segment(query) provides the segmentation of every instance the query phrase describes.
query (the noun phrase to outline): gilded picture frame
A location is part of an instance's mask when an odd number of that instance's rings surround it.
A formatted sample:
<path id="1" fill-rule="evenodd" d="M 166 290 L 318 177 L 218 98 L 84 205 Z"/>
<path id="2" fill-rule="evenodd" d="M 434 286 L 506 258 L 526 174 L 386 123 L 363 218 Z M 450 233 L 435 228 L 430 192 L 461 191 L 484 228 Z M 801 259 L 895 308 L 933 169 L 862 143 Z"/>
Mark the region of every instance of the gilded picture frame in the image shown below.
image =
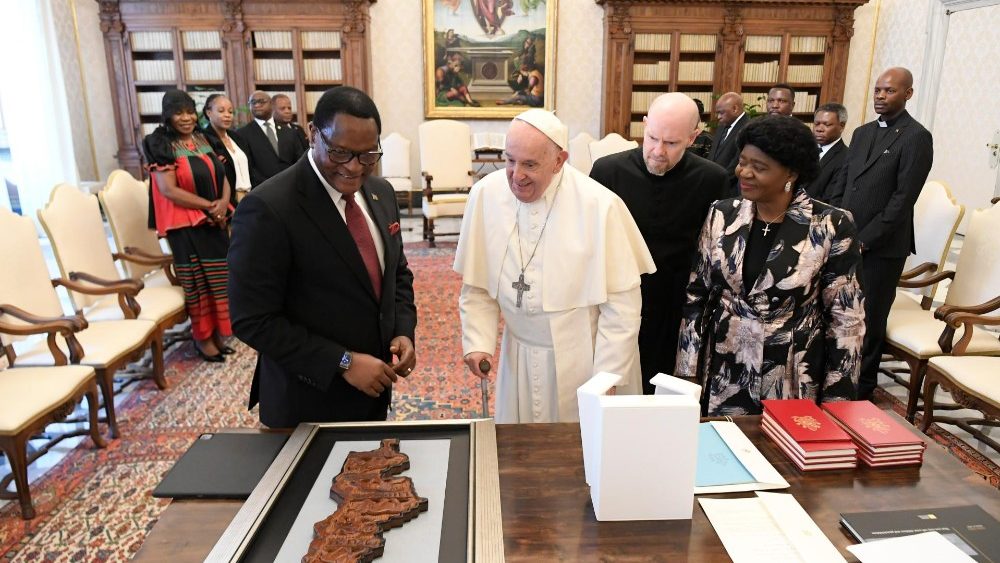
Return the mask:
<path id="1" fill-rule="evenodd" d="M 534 106 L 553 111 L 555 105 L 557 17 L 557 0 L 423 0 L 425 90 L 425 116 L 429 118 L 484 119 L 509 119 Z"/>

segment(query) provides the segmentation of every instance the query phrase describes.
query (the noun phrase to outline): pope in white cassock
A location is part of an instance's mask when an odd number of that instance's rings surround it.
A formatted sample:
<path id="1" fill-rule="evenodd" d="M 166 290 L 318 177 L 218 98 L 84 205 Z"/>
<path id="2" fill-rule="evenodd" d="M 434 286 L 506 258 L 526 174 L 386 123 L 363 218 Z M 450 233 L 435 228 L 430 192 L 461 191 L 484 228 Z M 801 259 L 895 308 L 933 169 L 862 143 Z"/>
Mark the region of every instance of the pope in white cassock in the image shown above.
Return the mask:
<path id="1" fill-rule="evenodd" d="M 639 393 L 641 388 L 637 341 L 641 310 L 640 275 L 655 271 L 653 260 L 629 211 L 617 195 L 567 164 L 568 129 L 553 113 L 534 108 L 515 117 L 508 131 L 506 146 L 506 169 L 492 173 L 473 186 L 463 219 L 454 268 L 464 279 L 459 301 L 463 335 L 463 357 L 470 370 L 481 378 L 489 376 L 478 367 L 483 359 L 492 361 L 501 312 L 505 323 L 496 383 L 496 422 L 565 422 L 578 420 L 576 389 L 600 370 L 623 375 L 618 393 Z"/>

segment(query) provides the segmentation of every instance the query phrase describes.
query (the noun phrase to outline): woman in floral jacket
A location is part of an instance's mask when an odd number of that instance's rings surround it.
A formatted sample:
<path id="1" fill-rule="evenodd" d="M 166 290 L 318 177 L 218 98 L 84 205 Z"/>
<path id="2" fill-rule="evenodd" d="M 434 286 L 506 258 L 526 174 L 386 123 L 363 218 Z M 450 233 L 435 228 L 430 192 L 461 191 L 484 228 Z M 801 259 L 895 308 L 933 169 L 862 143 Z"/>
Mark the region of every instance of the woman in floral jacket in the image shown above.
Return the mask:
<path id="1" fill-rule="evenodd" d="M 701 407 L 708 416 L 760 414 L 763 399 L 808 398 L 817 402 L 854 399 L 864 332 L 864 303 L 858 276 L 861 257 L 854 224 L 847 212 L 809 198 L 801 187 L 818 173 L 818 150 L 809 129 L 795 118 L 774 116 L 754 120 L 740 132 L 737 141 L 741 154 L 736 170 L 742 198 L 717 201 L 710 210 L 700 236 L 699 251 L 688 286 L 675 375 L 696 378 L 705 386 Z"/>

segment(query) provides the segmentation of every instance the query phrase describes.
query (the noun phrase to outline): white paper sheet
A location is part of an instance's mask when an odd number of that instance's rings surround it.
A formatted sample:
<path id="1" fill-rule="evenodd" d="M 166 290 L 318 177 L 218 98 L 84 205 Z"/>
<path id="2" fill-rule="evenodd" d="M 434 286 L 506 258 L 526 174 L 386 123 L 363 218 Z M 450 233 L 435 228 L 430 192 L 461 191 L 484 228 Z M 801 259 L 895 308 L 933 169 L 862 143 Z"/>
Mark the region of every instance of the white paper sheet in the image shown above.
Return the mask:
<path id="1" fill-rule="evenodd" d="M 418 495 L 428 499 L 428 511 L 401 526 L 385 532 L 383 536 L 386 541 L 384 555 L 377 560 L 381 563 L 418 562 L 436 563 L 439 558 L 439 539 L 441 534 L 450 444 L 450 440 L 400 440 L 400 451 L 410 457 L 410 469 L 400 475 L 411 477 Z M 337 505 L 330 497 L 329 491 L 334 477 L 340 473 L 347 456 L 351 451 L 368 451 L 380 447 L 380 441 L 342 441 L 336 443 L 294 522 L 275 560 L 279 563 L 299 563 L 313 540 L 313 525 L 336 511 Z"/>
<path id="2" fill-rule="evenodd" d="M 723 499 L 700 498 L 699 503 L 709 519 L 734 563 L 772 563 L 778 561 L 785 563 L 845 563 L 844 559 L 792 495 L 761 492 L 757 492 L 757 498 Z"/>
<path id="3" fill-rule="evenodd" d="M 854 555 L 863 563 L 896 563 L 900 561 L 905 561 L 909 563 L 975 563 L 975 560 L 949 541 L 938 532 L 926 532 L 920 534 L 867 542 L 846 547 Z"/>
<path id="4" fill-rule="evenodd" d="M 789 484 L 752 443 L 735 423 L 724 421 L 712 421 L 710 423 L 749 473 L 753 476 L 757 482 L 726 485 L 695 487 L 695 495 L 724 493 L 789 488 Z"/>

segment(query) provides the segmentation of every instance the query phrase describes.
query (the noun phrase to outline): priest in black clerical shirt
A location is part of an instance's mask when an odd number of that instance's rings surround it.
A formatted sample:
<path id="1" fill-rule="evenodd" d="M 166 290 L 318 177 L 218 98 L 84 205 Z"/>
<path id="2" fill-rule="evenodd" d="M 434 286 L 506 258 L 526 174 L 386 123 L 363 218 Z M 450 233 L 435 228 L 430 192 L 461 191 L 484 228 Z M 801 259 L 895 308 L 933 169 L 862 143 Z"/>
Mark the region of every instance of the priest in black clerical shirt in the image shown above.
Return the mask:
<path id="1" fill-rule="evenodd" d="M 657 272 L 641 276 L 642 316 L 639 338 L 640 361 L 645 394 L 654 392 L 649 378 L 660 372 L 673 373 L 680 320 L 697 239 L 712 202 L 725 197 L 728 181 L 727 172 L 717 164 L 685 151 L 698 135 L 699 114 L 694 101 L 682 93 L 667 93 L 655 99 L 644 119 L 644 134 L 642 147 L 604 157 L 594 163 L 591 176 L 622 198 L 633 216 L 654 259 Z"/>

